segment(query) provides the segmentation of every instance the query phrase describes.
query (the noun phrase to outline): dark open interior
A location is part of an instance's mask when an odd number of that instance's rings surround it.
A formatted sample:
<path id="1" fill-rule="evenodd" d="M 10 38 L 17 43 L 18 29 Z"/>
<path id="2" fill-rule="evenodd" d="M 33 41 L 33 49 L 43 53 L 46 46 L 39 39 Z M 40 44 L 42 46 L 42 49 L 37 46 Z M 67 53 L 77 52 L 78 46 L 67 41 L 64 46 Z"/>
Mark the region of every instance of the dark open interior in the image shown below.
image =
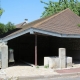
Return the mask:
<path id="1" fill-rule="evenodd" d="M 53 37 L 52 36 L 38 35 L 37 40 L 37 50 L 38 48 L 37 52 L 38 56 L 38 60 L 36 61 L 38 61 L 38 65 L 43 65 L 44 63 L 44 56 L 58 56 L 58 49 L 61 48 L 66 48 L 66 56 L 70 56 L 73 57 L 73 61 L 76 60 L 80 60 L 80 39 L 63 38 Z M 35 35 L 27 34 L 24 35 L 13 39 L 8 42 L 9 50 L 11 47 L 14 51 L 14 55 L 15 63 L 23 61 L 33 64 L 35 64 Z"/>

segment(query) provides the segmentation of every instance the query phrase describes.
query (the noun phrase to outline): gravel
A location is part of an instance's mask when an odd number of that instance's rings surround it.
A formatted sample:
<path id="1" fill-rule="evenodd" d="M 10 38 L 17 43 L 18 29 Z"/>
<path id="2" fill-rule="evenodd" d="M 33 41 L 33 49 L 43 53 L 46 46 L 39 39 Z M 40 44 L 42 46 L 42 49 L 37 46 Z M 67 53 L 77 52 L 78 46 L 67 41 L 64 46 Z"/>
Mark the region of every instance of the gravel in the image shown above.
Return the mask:
<path id="1" fill-rule="evenodd" d="M 45 68 L 42 66 L 37 67 L 33 66 L 35 67 L 27 66 L 23 66 L 19 65 L 21 66 L 12 66 L 5 69 L 1 69 L 0 72 L 0 77 L 5 77 L 5 76 L 9 78 L 14 77 L 26 77 L 24 76 L 29 77 L 42 76 L 49 75 L 47 76 L 51 75 L 49 76 L 60 74 L 54 71 L 56 70 L 54 69 Z M 76 65 L 75 64 L 73 68 L 75 68 L 80 67 L 80 64 Z"/>
<path id="2" fill-rule="evenodd" d="M 42 67 L 36 68 L 38 67 L 25 66 L 12 66 L 14 67 L 9 67 L 5 69 L 4 68 L 4 72 L 5 72 L 7 77 L 14 77 L 23 76 L 21 77 L 27 76 L 25 77 L 29 76 L 28 77 L 40 76 L 43 75 L 41 76 L 46 75 L 52 75 L 59 74 L 53 71 L 55 70 L 51 69 Z"/>

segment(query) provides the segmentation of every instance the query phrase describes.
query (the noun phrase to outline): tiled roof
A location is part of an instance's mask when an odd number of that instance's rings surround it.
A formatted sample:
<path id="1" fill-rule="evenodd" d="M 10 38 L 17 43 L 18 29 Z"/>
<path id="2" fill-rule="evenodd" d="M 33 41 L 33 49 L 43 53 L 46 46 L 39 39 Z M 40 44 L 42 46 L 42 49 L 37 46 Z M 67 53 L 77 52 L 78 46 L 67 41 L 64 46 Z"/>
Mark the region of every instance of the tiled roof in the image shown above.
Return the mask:
<path id="1" fill-rule="evenodd" d="M 25 26 L 23 25 L 27 23 L 25 22 L 23 22 L 14 26 L 16 26 L 16 28 L 22 28 L 22 26 Z"/>
<path id="2" fill-rule="evenodd" d="M 73 13 L 70 9 L 67 9 L 57 14 L 50 17 L 42 22 L 39 23 L 33 26 L 39 29 L 45 30 L 58 33 L 67 34 L 80 34 L 80 27 L 77 25 L 80 24 L 80 17 Z"/>
<path id="3" fill-rule="evenodd" d="M 80 27 L 77 25 L 80 24 L 80 17 L 78 16 L 73 12 L 69 9 L 65 9 L 67 10 L 64 10 L 59 13 L 55 15 L 50 16 L 46 18 L 41 19 L 37 21 L 37 20 L 31 23 L 24 25 L 23 28 L 24 29 L 31 27 L 32 27 L 44 30 L 55 32 L 65 34 L 80 34 Z"/>
<path id="4" fill-rule="evenodd" d="M 54 15 L 52 15 L 48 17 L 39 19 L 32 22 L 24 25 L 19 27 L 23 29 L 21 29 L 7 36 L 10 36 L 25 30 L 32 27 L 38 29 L 47 31 L 54 32 L 62 34 L 80 34 L 80 27 L 77 25 L 80 24 L 80 17 L 78 16 L 73 12 L 69 9 L 66 9 L 62 11 L 61 12 Z"/>

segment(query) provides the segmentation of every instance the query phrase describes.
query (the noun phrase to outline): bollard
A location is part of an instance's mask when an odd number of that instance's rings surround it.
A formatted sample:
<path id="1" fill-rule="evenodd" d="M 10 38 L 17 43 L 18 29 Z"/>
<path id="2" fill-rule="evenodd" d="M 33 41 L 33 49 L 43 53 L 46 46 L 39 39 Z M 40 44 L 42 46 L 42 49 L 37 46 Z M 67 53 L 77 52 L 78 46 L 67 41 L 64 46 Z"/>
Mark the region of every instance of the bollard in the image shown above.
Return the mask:
<path id="1" fill-rule="evenodd" d="M 59 62 L 60 65 L 61 70 L 62 68 L 66 68 L 66 49 L 64 48 L 59 48 L 59 58 L 60 64 Z"/>

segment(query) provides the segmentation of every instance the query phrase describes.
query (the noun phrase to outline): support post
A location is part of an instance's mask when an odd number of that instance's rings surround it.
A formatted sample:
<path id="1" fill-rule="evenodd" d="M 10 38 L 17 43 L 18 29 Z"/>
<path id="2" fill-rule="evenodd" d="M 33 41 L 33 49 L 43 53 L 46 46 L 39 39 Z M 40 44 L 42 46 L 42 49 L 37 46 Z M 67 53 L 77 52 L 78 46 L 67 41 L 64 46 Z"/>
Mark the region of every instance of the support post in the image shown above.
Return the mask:
<path id="1" fill-rule="evenodd" d="M 4 69 L 8 67 L 8 46 L 3 42 L 1 46 L 1 59 L 2 65 L 2 69 Z"/>
<path id="2" fill-rule="evenodd" d="M 37 67 L 37 34 L 35 34 L 35 64 Z"/>

